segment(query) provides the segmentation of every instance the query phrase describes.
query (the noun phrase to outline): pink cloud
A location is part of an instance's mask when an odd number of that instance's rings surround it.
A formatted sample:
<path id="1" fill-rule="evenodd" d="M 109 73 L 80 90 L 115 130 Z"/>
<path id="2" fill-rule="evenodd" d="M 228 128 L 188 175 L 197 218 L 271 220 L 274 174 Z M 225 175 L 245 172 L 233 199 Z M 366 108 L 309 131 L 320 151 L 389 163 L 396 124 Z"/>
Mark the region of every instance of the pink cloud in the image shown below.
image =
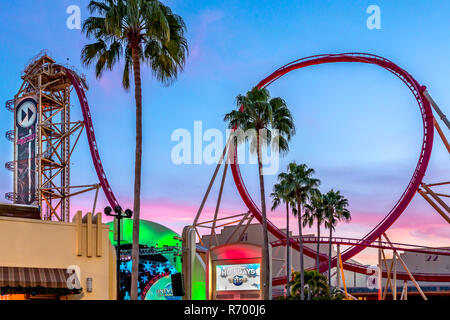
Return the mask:
<path id="1" fill-rule="evenodd" d="M 121 85 L 122 81 L 122 77 L 123 67 L 122 65 L 118 65 L 111 71 L 105 71 L 100 79 L 97 79 L 96 82 L 103 90 L 103 91 L 109 95 L 115 92 L 117 92 L 119 85 L 121 90 L 124 90 Z"/>
<path id="2" fill-rule="evenodd" d="M 448 234 L 448 226 L 442 218 L 431 208 L 415 199 L 410 206 L 392 226 L 387 233 L 393 242 L 435 247 L 450 246 L 450 234 Z M 185 204 L 167 199 L 158 199 L 156 200 L 143 200 L 141 208 L 141 215 L 142 219 L 154 221 L 166 226 L 181 234 L 184 225 L 192 224 L 200 203 L 200 198 L 198 204 Z M 334 235 L 343 237 L 360 238 L 372 229 L 387 214 L 359 211 L 355 211 L 351 222 L 339 224 Z M 246 211 L 245 206 L 239 199 L 231 200 L 224 199 L 219 213 L 221 217 L 233 215 Z M 376 264 L 377 258 L 377 253 L 375 249 L 365 249 L 354 258 L 364 264 Z M 268 217 L 278 228 L 285 228 L 285 215 L 284 208 L 280 208 L 273 212 L 269 210 Z M 212 219 L 215 208 L 215 200 L 207 203 L 203 210 L 201 221 Z M 298 226 L 297 219 L 291 215 L 290 222 L 290 228 L 294 234 L 298 234 Z M 86 203 L 79 203 L 80 207 L 84 212 L 93 210 L 88 200 Z M 311 228 L 305 228 L 304 233 L 316 233 L 315 225 Z M 328 231 L 322 228 L 322 234 L 327 235 Z M 132 205 L 132 201 L 127 199 L 128 206 Z M 207 233 L 209 229 L 204 229 L 202 234 Z M 104 208 L 99 203 L 98 208 Z"/>
<path id="3" fill-rule="evenodd" d="M 204 51 L 205 51 L 203 45 L 208 35 L 209 30 L 212 24 L 216 23 L 216 22 L 221 20 L 224 16 L 224 12 L 217 10 L 207 10 L 200 15 L 198 23 L 195 24 L 194 35 L 195 35 L 190 45 L 190 62 L 200 59 Z"/>

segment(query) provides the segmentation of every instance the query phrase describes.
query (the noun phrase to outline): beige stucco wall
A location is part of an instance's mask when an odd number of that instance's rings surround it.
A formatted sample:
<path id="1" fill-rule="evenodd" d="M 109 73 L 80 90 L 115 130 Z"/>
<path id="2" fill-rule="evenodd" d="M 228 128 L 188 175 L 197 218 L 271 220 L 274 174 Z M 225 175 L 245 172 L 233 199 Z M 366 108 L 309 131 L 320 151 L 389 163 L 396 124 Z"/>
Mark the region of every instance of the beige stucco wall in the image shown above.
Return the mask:
<path id="1" fill-rule="evenodd" d="M 109 227 L 102 224 L 101 235 L 101 256 L 97 256 L 96 243 L 96 224 L 92 225 L 91 232 L 94 249 L 91 257 L 87 257 L 87 223 L 82 223 L 81 228 L 81 250 L 77 256 L 77 225 L 73 223 L 68 223 L 27 219 L 0 217 L 0 266 L 54 268 L 67 268 L 72 265 L 79 266 L 81 274 L 80 280 L 84 295 L 81 299 L 99 299 L 104 300 L 115 299 L 115 253 L 108 237 Z M 93 279 L 93 290 L 90 294 L 86 289 L 86 279 L 89 277 Z"/>

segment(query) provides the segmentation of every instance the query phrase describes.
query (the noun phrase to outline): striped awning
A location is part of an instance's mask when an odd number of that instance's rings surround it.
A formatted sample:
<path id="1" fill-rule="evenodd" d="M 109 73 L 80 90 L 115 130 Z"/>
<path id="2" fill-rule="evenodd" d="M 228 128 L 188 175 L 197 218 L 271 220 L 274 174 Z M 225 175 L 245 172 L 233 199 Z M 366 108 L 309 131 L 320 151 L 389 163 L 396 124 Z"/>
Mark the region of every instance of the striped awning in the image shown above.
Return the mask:
<path id="1" fill-rule="evenodd" d="M 51 268 L 39 268 L 17 267 L 0 267 L 0 288 L 10 287 L 14 288 L 18 287 L 27 288 L 41 287 L 46 288 L 59 288 L 68 289 L 67 279 L 72 275 L 72 273 L 68 273 L 67 269 Z"/>

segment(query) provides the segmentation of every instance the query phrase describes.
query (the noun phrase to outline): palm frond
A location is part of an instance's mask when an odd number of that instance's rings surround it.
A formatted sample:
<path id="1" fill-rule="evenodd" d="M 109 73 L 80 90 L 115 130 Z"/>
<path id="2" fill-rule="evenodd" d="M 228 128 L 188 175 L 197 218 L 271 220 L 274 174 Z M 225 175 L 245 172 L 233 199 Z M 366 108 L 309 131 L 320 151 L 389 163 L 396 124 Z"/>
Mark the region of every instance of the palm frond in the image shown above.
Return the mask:
<path id="1" fill-rule="evenodd" d="M 188 45 L 185 36 L 186 26 L 182 18 L 172 12 L 170 8 L 156 0 L 101 0 L 99 1 L 90 1 L 88 8 L 91 13 L 99 15 L 90 17 L 83 22 L 83 31 L 88 38 L 94 38 L 96 42 L 85 46 L 82 51 L 82 61 L 87 65 L 96 63 L 96 76 L 101 76 L 104 70 L 110 69 L 120 61 L 120 56 L 125 58 L 124 72 L 122 82 L 125 89 L 129 88 L 130 83 L 129 79 L 132 68 L 126 48 L 132 47 L 139 52 L 140 60 L 147 63 L 156 79 L 164 85 L 169 85 L 177 78 L 179 73 L 183 71 L 188 53 Z"/>

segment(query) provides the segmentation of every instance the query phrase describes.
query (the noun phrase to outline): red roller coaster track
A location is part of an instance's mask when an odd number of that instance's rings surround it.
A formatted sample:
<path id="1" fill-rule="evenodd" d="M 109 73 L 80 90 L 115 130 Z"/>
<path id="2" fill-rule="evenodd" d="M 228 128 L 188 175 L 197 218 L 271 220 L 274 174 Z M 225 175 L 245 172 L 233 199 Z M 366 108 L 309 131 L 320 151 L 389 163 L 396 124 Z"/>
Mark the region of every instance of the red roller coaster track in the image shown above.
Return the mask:
<path id="1" fill-rule="evenodd" d="M 377 241 L 373 242 L 365 241 L 360 239 L 341 237 L 332 237 L 332 243 L 347 246 L 359 246 L 391 250 L 394 246 L 396 250 L 401 251 L 419 253 L 436 256 L 450 256 L 450 248 L 442 248 L 426 247 L 415 245 L 383 241 Z M 329 237 L 322 237 L 318 238 L 314 236 L 304 236 L 302 239 L 304 244 L 317 244 L 319 239 L 319 243 L 325 244 L 329 244 Z M 282 239 L 271 242 L 272 247 L 286 246 L 286 239 Z M 298 237 L 293 237 L 295 238 L 290 238 L 290 242 L 297 243 L 299 241 Z"/>
<path id="2" fill-rule="evenodd" d="M 372 243 L 389 229 L 406 208 L 412 199 L 422 182 L 431 155 L 433 140 L 433 116 L 431 107 L 423 92 L 426 88 L 422 86 L 408 73 L 389 60 L 375 55 L 360 53 L 344 53 L 342 54 L 334 54 L 320 55 L 303 58 L 292 62 L 280 68 L 259 83 L 258 88 L 266 87 L 279 78 L 291 71 L 311 66 L 329 63 L 344 62 L 356 62 L 377 65 L 391 72 L 405 83 L 413 94 L 419 106 L 423 122 L 423 141 L 418 162 L 408 186 L 396 204 L 380 223 L 369 233 L 348 249 L 342 253 L 342 260 L 347 261 Z M 237 188 L 244 202 L 255 218 L 262 224 L 262 214 L 245 187 L 240 171 L 236 152 L 233 153 L 235 158 L 231 166 L 233 177 Z M 415 273 L 416 280 L 425 281 L 450 282 L 450 274 L 421 274 Z M 367 274 L 372 272 L 366 267 L 345 261 L 344 268 L 351 271 Z M 285 234 L 278 229 L 271 221 L 267 221 L 269 231 L 277 238 L 281 240 L 285 238 Z M 310 248 L 304 247 L 304 253 L 311 258 L 316 258 L 316 252 Z M 409 280 L 409 276 L 405 273 L 397 275 L 399 279 Z M 325 271 L 327 267 L 326 263 L 321 263 L 319 267 L 321 272 Z M 283 284 L 283 279 L 274 279 L 273 285 Z M 319 259 L 324 262 L 329 258 L 325 255 L 320 254 Z M 294 249 L 299 250 L 299 245 L 295 242 L 291 245 Z M 334 268 L 337 262 L 335 257 L 331 263 Z"/>
<path id="3" fill-rule="evenodd" d="M 433 140 L 433 114 L 429 103 L 423 94 L 425 87 L 421 86 L 412 76 L 389 60 L 375 55 L 356 53 L 347 53 L 345 54 L 336 54 L 313 56 L 294 61 L 280 68 L 259 83 L 258 87 L 266 87 L 279 78 L 291 71 L 309 66 L 338 62 L 357 62 L 377 65 L 391 72 L 403 81 L 414 95 L 419 106 L 423 121 L 423 143 L 418 164 L 406 189 L 397 203 L 382 221 L 368 234 L 363 238 L 348 242 L 351 247 L 342 253 L 342 260 L 346 261 L 367 247 L 374 246 L 373 242 L 385 232 L 403 212 L 410 202 L 422 181 L 430 158 Z M 88 102 L 85 93 L 85 86 L 79 76 L 73 71 L 62 66 L 56 67 L 63 68 L 76 91 L 81 107 L 86 128 L 87 136 L 93 163 L 101 185 L 108 201 L 113 208 L 118 203 L 112 191 L 103 168 L 97 145 Z M 241 175 L 237 159 L 237 152 L 234 152 L 235 160 L 231 167 L 236 186 L 243 200 L 257 221 L 262 222 L 262 213 L 251 197 L 246 188 Z M 450 282 L 450 274 L 425 274 L 415 273 L 414 278 L 419 281 Z M 367 274 L 373 273 L 366 267 L 348 262 L 344 262 L 344 268 L 351 271 Z M 268 220 L 268 229 L 276 238 L 283 240 L 285 236 L 272 222 Z M 305 247 L 304 252 L 308 257 L 316 258 L 315 250 Z M 274 285 L 283 284 L 286 279 L 278 278 L 273 280 Z M 398 279 L 408 280 L 409 276 L 405 273 L 398 273 Z M 321 254 L 318 258 L 323 262 L 327 261 L 327 256 Z M 298 251 L 299 247 L 294 240 L 292 247 Z M 320 267 L 321 272 L 326 269 L 326 264 L 322 263 Z M 407 245 L 398 246 L 397 250 L 404 250 Z M 332 259 L 332 267 L 336 266 L 336 259 Z M 339 241 L 335 237 L 334 242 Z"/>
<path id="4" fill-rule="evenodd" d="M 73 71 L 69 69 L 60 66 L 58 67 L 64 68 L 66 72 L 68 77 L 75 89 L 81 106 L 84 122 L 86 128 L 87 136 L 93 163 L 101 185 L 107 199 L 110 204 L 113 208 L 119 204 L 111 189 L 102 164 L 98 149 L 98 146 L 95 138 L 95 134 L 92 122 L 89 105 L 83 87 L 83 83 L 77 74 Z"/>

